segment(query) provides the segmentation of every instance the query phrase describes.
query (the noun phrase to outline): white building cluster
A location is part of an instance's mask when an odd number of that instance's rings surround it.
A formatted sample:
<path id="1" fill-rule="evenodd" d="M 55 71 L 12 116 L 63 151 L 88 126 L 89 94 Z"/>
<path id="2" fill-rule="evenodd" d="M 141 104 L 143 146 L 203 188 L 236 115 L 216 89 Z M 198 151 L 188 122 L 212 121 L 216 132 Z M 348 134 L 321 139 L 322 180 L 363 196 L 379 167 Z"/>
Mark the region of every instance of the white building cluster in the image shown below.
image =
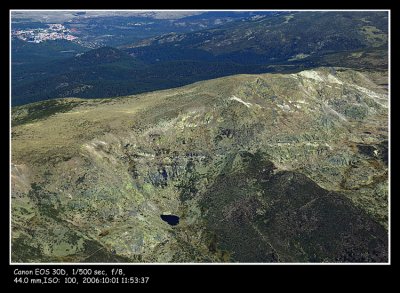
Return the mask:
<path id="1" fill-rule="evenodd" d="M 20 39 L 24 41 L 35 43 L 40 43 L 49 40 L 56 40 L 63 39 L 71 41 L 77 39 L 77 37 L 72 35 L 70 30 L 66 28 L 61 24 L 48 24 L 49 27 L 44 29 L 44 28 L 33 29 L 23 30 L 16 30 L 12 31 L 12 36 Z"/>

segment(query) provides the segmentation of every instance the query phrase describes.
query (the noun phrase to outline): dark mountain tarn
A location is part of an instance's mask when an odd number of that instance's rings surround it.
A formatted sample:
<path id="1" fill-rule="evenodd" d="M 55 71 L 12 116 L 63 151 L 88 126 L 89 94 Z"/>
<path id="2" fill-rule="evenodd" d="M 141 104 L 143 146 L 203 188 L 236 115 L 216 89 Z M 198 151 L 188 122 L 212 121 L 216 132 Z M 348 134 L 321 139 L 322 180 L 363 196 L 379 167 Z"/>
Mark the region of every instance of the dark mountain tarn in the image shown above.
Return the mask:
<path id="1" fill-rule="evenodd" d="M 178 225 L 179 223 L 179 217 L 175 215 L 160 215 L 161 219 L 169 224 L 169 225 L 174 226 Z"/>

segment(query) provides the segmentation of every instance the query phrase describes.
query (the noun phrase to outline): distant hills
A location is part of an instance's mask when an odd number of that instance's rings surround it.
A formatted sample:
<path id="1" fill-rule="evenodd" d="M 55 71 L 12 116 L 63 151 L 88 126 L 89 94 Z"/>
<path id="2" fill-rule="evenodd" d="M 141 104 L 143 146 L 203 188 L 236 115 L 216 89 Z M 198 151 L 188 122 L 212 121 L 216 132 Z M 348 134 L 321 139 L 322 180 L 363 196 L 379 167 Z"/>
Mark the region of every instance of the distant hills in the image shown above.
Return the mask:
<path id="1" fill-rule="evenodd" d="M 180 86 L 201 80 L 241 73 L 292 72 L 320 66 L 348 67 L 362 69 L 387 70 L 388 27 L 386 12 L 280 12 L 248 17 L 221 24 L 219 27 L 186 33 L 170 33 L 155 37 L 149 38 L 116 48 L 107 47 L 93 50 L 81 55 L 84 50 L 77 48 L 75 56 L 67 58 L 58 58 L 45 64 L 35 63 L 24 67 L 13 66 L 12 97 L 13 106 L 37 101 L 63 97 L 100 98 L 126 95 Z M 205 16 L 198 15 L 188 17 L 195 19 Z"/>
<path id="2" fill-rule="evenodd" d="M 378 48 L 387 46 L 387 12 L 293 12 L 289 13 L 253 18 L 243 21 L 226 24 L 218 28 L 183 34 L 171 34 L 142 41 L 132 45 L 129 51 L 139 58 L 148 62 L 165 61 L 178 58 L 186 59 L 205 58 L 199 53 L 208 54 L 210 59 L 227 60 L 239 63 L 252 64 L 264 64 L 271 62 L 305 59 L 309 56 L 320 56 L 336 52 L 357 50 L 371 47 Z"/>

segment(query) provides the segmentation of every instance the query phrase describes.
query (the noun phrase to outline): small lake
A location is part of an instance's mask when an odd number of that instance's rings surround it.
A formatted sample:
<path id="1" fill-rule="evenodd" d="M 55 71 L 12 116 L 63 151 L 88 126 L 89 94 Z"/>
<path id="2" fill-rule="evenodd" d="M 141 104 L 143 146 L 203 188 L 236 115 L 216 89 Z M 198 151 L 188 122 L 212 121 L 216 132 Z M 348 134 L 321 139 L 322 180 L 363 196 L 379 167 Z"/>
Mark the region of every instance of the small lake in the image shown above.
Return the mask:
<path id="1" fill-rule="evenodd" d="M 160 215 L 161 219 L 169 224 L 169 225 L 174 226 L 178 224 L 179 224 L 179 217 L 175 215 Z"/>

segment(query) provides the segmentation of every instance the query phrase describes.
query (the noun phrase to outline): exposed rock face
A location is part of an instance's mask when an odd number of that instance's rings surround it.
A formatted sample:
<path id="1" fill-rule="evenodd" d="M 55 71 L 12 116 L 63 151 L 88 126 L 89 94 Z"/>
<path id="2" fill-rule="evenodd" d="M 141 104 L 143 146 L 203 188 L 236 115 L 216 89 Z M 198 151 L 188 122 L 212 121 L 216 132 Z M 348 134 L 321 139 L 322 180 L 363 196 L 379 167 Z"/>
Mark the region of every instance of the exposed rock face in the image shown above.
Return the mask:
<path id="1" fill-rule="evenodd" d="M 322 68 L 293 74 L 240 75 L 202 82 L 181 88 L 110 100 L 62 100 L 32 116 L 31 105 L 13 108 L 12 149 L 12 260 L 18 262 L 45 261 L 104 262 L 326 262 L 385 262 L 388 258 L 387 230 L 388 162 L 388 107 L 385 74 L 381 72 L 359 72 L 338 68 Z M 181 218 L 178 225 L 170 226 L 159 217 L 163 214 L 173 214 Z"/>

